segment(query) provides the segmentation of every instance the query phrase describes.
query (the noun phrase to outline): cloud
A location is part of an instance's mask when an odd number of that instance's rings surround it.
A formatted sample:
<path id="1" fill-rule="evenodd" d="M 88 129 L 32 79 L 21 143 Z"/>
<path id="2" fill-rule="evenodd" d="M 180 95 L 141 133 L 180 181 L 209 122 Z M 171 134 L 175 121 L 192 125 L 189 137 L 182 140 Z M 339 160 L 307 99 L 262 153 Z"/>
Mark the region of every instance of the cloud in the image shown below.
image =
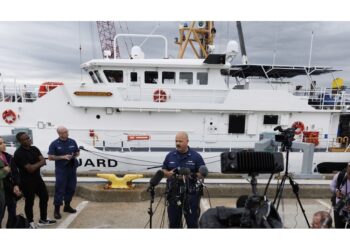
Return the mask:
<path id="1" fill-rule="evenodd" d="M 101 59 L 101 51 L 95 22 L 69 22 L 65 21 L 57 22 L 0 22 L 0 71 L 3 77 L 15 78 L 19 81 L 38 83 L 49 80 L 72 82 L 80 81 L 80 63 L 97 57 Z M 312 64 L 319 65 L 335 66 L 344 70 L 340 75 L 346 79 L 350 79 L 350 73 L 348 60 L 350 53 L 348 47 L 350 36 L 350 22 L 260 22 L 246 21 L 242 23 L 248 57 L 250 63 L 268 64 L 272 63 L 275 50 L 275 63 L 287 65 L 307 65 L 309 60 L 311 33 L 314 32 L 312 56 Z M 178 48 L 173 39 L 178 36 L 178 29 L 179 21 L 155 22 L 148 21 L 126 22 L 115 22 L 117 33 L 151 33 L 164 35 L 168 38 L 169 48 L 169 53 L 174 59 L 177 55 Z M 238 40 L 236 22 L 214 22 L 217 30 L 216 41 L 217 52 L 224 52 L 228 40 Z M 163 57 L 163 42 L 150 39 L 142 46 L 147 58 Z M 126 38 L 118 41 L 122 56 L 127 57 L 127 47 L 130 51 L 132 44 L 140 44 L 144 39 L 132 39 Z M 185 57 L 192 57 L 194 53 L 188 52 Z M 88 79 L 84 73 L 84 79 Z M 324 79 L 325 83 L 330 81 Z"/>

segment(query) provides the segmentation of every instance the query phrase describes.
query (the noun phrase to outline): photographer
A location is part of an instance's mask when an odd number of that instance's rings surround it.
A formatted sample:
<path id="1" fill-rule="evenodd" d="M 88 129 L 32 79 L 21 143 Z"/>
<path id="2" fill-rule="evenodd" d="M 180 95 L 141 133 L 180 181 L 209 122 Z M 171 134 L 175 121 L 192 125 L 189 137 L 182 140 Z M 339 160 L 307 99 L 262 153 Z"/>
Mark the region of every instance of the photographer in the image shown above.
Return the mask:
<path id="1" fill-rule="evenodd" d="M 55 219 L 61 219 L 62 217 L 60 213 L 60 207 L 65 201 L 64 212 L 73 213 L 77 211 L 71 207 L 70 203 L 75 192 L 77 181 L 76 170 L 79 164 L 77 159 L 75 158 L 79 156 L 79 149 L 76 141 L 68 137 L 68 129 L 62 126 L 57 127 L 57 131 L 59 138 L 55 140 L 51 143 L 49 147 L 48 158 L 50 160 L 55 161 L 55 177 L 56 179 L 55 186 L 54 207 L 55 205 L 54 214 Z"/>
<path id="2" fill-rule="evenodd" d="M 167 197 L 168 205 L 169 228 L 182 228 L 182 214 L 184 214 L 188 228 L 198 228 L 198 222 L 200 214 L 200 206 L 199 206 L 201 195 L 201 190 L 198 184 L 198 179 L 204 179 L 200 172 L 200 167 L 205 165 L 202 157 L 188 146 L 188 136 L 186 132 L 179 132 L 176 136 L 176 149 L 167 154 L 163 164 L 163 171 L 166 178 L 167 176 L 167 189 L 168 193 Z"/>
<path id="3" fill-rule="evenodd" d="M 350 163 L 348 163 L 347 168 L 340 172 L 335 175 L 330 185 L 330 188 L 333 193 L 332 203 L 334 210 L 334 218 L 335 228 L 345 228 L 345 218 L 343 214 L 343 209 L 346 208 L 350 194 Z"/>

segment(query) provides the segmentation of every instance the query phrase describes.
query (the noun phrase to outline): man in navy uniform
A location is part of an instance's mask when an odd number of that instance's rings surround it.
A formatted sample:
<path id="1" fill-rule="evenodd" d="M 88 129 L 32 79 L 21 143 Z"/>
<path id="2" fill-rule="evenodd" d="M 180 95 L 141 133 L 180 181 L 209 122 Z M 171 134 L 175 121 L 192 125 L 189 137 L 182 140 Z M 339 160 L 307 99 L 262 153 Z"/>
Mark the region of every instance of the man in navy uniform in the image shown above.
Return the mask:
<path id="1" fill-rule="evenodd" d="M 73 196 L 75 192 L 77 181 L 76 171 L 79 164 L 77 159 L 75 158 L 79 156 L 79 149 L 76 141 L 68 137 L 68 129 L 62 126 L 57 127 L 57 131 L 59 138 L 53 141 L 49 146 L 48 159 L 55 161 L 55 175 L 56 181 L 55 186 L 54 207 L 55 205 L 54 214 L 55 219 L 61 219 L 60 208 L 64 199 L 65 204 L 63 212 L 75 213 L 77 209 L 73 209 L 70 204 Z"/>
<path id="2" fill-rule="evenodd" d="M 201 191 L 198 184 L 198 179 L 204 179 L 199 172 L 199 168 L 205 165 L 204 161 L 200 154 L 199 154 L 188 146 L 189 139 L 186 132 L 179 132 L 176 136 L 176 149 L 167 154 L 163 164 L 163 171 L 166 178 L 167 176 L 167 189 L 168 193 L 167 197 L 168 205 L 169 228 L 182 228 L 182 214 L 184 214 L 188 228 L 198 228 L 198 222 L 200 214 L 200 205 Z"/>

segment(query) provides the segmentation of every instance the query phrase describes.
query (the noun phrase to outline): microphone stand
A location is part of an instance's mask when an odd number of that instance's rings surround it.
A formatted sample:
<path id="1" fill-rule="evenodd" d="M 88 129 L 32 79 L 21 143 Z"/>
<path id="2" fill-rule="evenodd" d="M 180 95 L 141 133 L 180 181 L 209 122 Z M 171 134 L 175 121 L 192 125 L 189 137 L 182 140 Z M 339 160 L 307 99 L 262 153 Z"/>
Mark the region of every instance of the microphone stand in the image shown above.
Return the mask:
<path id="1" fill-rule="evenodd" d="M 153 214 L 154 214 L 152 206 L 154 202 L 155 193 L 155 189 L 154 186 L 150 185 L 148 189 L 147 190 L 150 194 L 150 205 L 148 210 L 149 218 L 149 225 L 150 227 L 148 228 L 152 229 L 152 222 Z"/>

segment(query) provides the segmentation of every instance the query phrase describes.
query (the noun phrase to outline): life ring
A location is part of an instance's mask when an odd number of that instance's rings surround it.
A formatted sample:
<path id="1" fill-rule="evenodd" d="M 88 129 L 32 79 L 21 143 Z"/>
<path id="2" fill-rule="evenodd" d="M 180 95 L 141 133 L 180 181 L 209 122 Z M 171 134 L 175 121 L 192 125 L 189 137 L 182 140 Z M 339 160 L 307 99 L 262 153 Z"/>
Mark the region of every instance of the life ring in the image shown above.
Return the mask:
<path id="1" fill-rule="evenodd" d="M 168 97 L 165 91 L 161 89 L 157 89 L 153 94 L 153 101 L 156 102 L 166 102 L 168 98 Z"/>
<path id="2" fill-rule="evenodd" d="M 7 110 L 6 110 L 2 113 L 2 117 L 4 121 L 8 124 L 11 124 L 15 122 L 16 120 L 16 114 L 13 110 L 9 109 Z"/>
<path id="3" fill-rule="evenodd" d="M 295 134 L 298 135 L 302 133 L 304 131 L 305 127 L 303 123 L 304 122 L 298 121 L 297 121 L 293 123 L 292 128 L 296 129 L 295 130 Z"/>

